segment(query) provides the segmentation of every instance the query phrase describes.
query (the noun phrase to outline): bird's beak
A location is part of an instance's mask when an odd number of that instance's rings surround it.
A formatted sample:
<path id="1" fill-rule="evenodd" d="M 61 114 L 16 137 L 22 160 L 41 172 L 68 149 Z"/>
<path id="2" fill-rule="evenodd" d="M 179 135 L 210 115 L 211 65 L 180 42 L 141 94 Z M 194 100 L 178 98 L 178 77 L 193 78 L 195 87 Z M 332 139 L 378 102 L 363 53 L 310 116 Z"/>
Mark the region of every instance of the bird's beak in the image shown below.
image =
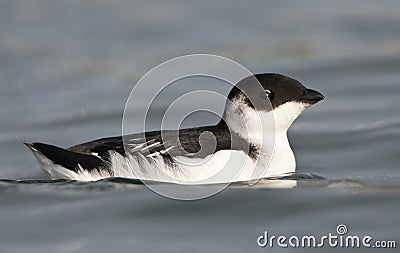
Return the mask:
<path id="1" fill-rule="evenodd" d="M 300 101 L 305 103 L 314 104 L 324 99 L 325 98 L 320 92 L 310 89 L 306 89 L 302 96 L 299 99 Z"/>

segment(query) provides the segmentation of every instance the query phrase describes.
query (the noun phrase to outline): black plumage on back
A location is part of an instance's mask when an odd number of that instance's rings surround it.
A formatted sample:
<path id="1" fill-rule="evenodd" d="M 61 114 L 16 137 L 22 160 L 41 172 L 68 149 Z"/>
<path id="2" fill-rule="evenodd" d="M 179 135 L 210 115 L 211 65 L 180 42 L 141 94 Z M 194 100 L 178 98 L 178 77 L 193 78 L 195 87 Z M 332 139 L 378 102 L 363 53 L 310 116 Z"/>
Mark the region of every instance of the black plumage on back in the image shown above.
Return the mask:
<path id="1" fill-rule="evenodd" d="M 170 130 L 146 132 L 145 138 L 143 133 L 124 136 L 112 137 L 104 138 L 73 146 L 68 149 L 69 151 L 87 154 L 95 153 L 104 160 L 109 160 L 110 151 L 116 152 L 125 157 L 124 140 L 128 152 L 132 154 L 139 153 L 145 156 L 156 153 L 169 160 L 172 156 L 186 156 L 198 158 L 202 158 L 221 150 L 242 150 L 248 152 L 253 159 L 258 155 L 258 148 L 236 134 L 231 134 L 225 123 L 222 120 L 218 125 L 212 126 L 194 128 L 177 130 Z M 141 149 L 135 149 L 135 145 L 139 146 L 145 144 Z M 206 132 L 212 133 L 209 135 L 204 135 L 200 138 L 201 134 Z M 232 145 L 232 140 L 234 140 L 235 146 Z M 202 137 L 202 143 L 198 142 Z M 150 144 L 152 148 L 147 148 Z"/>

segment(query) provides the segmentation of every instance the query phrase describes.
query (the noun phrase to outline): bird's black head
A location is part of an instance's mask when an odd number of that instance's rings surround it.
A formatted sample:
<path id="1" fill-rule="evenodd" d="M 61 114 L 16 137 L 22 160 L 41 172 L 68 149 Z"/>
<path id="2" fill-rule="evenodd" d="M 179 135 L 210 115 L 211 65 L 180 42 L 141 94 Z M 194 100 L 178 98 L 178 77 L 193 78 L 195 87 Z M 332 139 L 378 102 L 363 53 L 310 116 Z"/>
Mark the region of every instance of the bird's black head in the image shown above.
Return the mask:
<path id="1" fill-rule="evenodd" d="M 298 81 L 280 74 L 268 73 L 258 74 L 246 78 L 240 81 L 231 91 L 228 97 L 229 100 L 234 101 L 239 99 L 254 108 L 254 104 L 265 104 L 265 100 L 269 100 L 273 110 L 274 109 L 288 102 L 296 102 L 303 103 L 307 106 L 317 103 L 319 101 L 324 99 L 323 95 L 317 91 L 305 87 Z M 257 109 L 262 108 L 262 110 L 269 110 L 262 105 L 261 107 L 257 107 Z"/>

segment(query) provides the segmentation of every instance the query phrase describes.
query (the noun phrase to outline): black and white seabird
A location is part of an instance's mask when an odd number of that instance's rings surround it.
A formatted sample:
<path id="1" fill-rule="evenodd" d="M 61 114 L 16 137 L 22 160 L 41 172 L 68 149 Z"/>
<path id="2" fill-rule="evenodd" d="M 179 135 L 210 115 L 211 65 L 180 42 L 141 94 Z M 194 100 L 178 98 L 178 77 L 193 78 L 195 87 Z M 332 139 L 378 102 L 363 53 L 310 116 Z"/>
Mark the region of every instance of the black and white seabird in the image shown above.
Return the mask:
<path id="1" fill-rule="evenodd" d="M 295 119 L 308 107 L 324 99 L 323 95 L 317 91 L 305 87 L 297 80 L 278 74 L 258 74 L 241 80 L 229 93 L 222 120 L 217 125 L 175 130 L 155 131 L 124 136 L 104 138 L 77 145 L 66 149 L 43 143 L 25 143 L 37 158 L 46 174 L 52 179 L 65 179 L 89 181 L 110 177 L 122 177 L 183 183 L 200 182 L 217 174 L 230 158 L 234 160 L 231 164 L 244 164 L 238 174 L 232 177 L 216 176 L 208 183 L 217 183 L 232 180 L 239 181 L 252 180 L 253 170 L 257 167 L 263 167 L 262 173 L 257 177 L 274 177 L 295 172 L 296 165 L 295 158 L 287 137 L 287 131 Z M 243 92 L 248 87 L 247 82 L 251 78 L 256 78 L 262 88 L 256 99 L 262 99 L 270 101 L 270 107 L 256 108 Z M 273 126 L 260 128 L 255 122 L 267 118 L 272 115 L 274 120 Z M 265 141 L 265 136 L 273 136 L 273 145 L 263 145 Z"/>

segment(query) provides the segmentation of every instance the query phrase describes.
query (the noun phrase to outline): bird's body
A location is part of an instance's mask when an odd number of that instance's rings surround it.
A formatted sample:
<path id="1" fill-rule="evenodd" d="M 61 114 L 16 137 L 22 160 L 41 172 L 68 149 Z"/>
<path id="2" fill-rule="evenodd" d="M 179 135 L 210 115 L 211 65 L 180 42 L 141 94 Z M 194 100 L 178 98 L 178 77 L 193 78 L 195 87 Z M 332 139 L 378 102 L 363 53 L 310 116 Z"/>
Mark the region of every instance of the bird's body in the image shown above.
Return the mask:
<path id="1" fill-rule="evenodd" d="M 187 184 L 219 183 L 235 181 L 242 181 L 265 177 L 277 176 L 294 172 L 296 165 L 295 158 L 287 137 L 287 130 L 295 119 L 309 106 L 324 98 L 320 93 L 306 88 L 297 81 L 278 74 L 260 74 L 245 79 L 238 83 L 230 93 L 221 122 L 217 125 L 177 130 L 155 131 L 124 136 L 105 138 L 81 144 L 65 149 L 42 143 L 25 143 L 32 151 L 50 178 L 55 179 L 59 178 L 88 181 L 109 177 L 124 177 Z M 250 78 L 257 80 L 261 86 L 260 90 L 255 91 L 248 82 Z M 246 97 L 254 97 L 254 93 L 256 98 L 250 101 Z M 263 105 L 264 101 L 268 101 L 269 106 Z M 258 102 L 260 106 L 255 106 Z"/>

